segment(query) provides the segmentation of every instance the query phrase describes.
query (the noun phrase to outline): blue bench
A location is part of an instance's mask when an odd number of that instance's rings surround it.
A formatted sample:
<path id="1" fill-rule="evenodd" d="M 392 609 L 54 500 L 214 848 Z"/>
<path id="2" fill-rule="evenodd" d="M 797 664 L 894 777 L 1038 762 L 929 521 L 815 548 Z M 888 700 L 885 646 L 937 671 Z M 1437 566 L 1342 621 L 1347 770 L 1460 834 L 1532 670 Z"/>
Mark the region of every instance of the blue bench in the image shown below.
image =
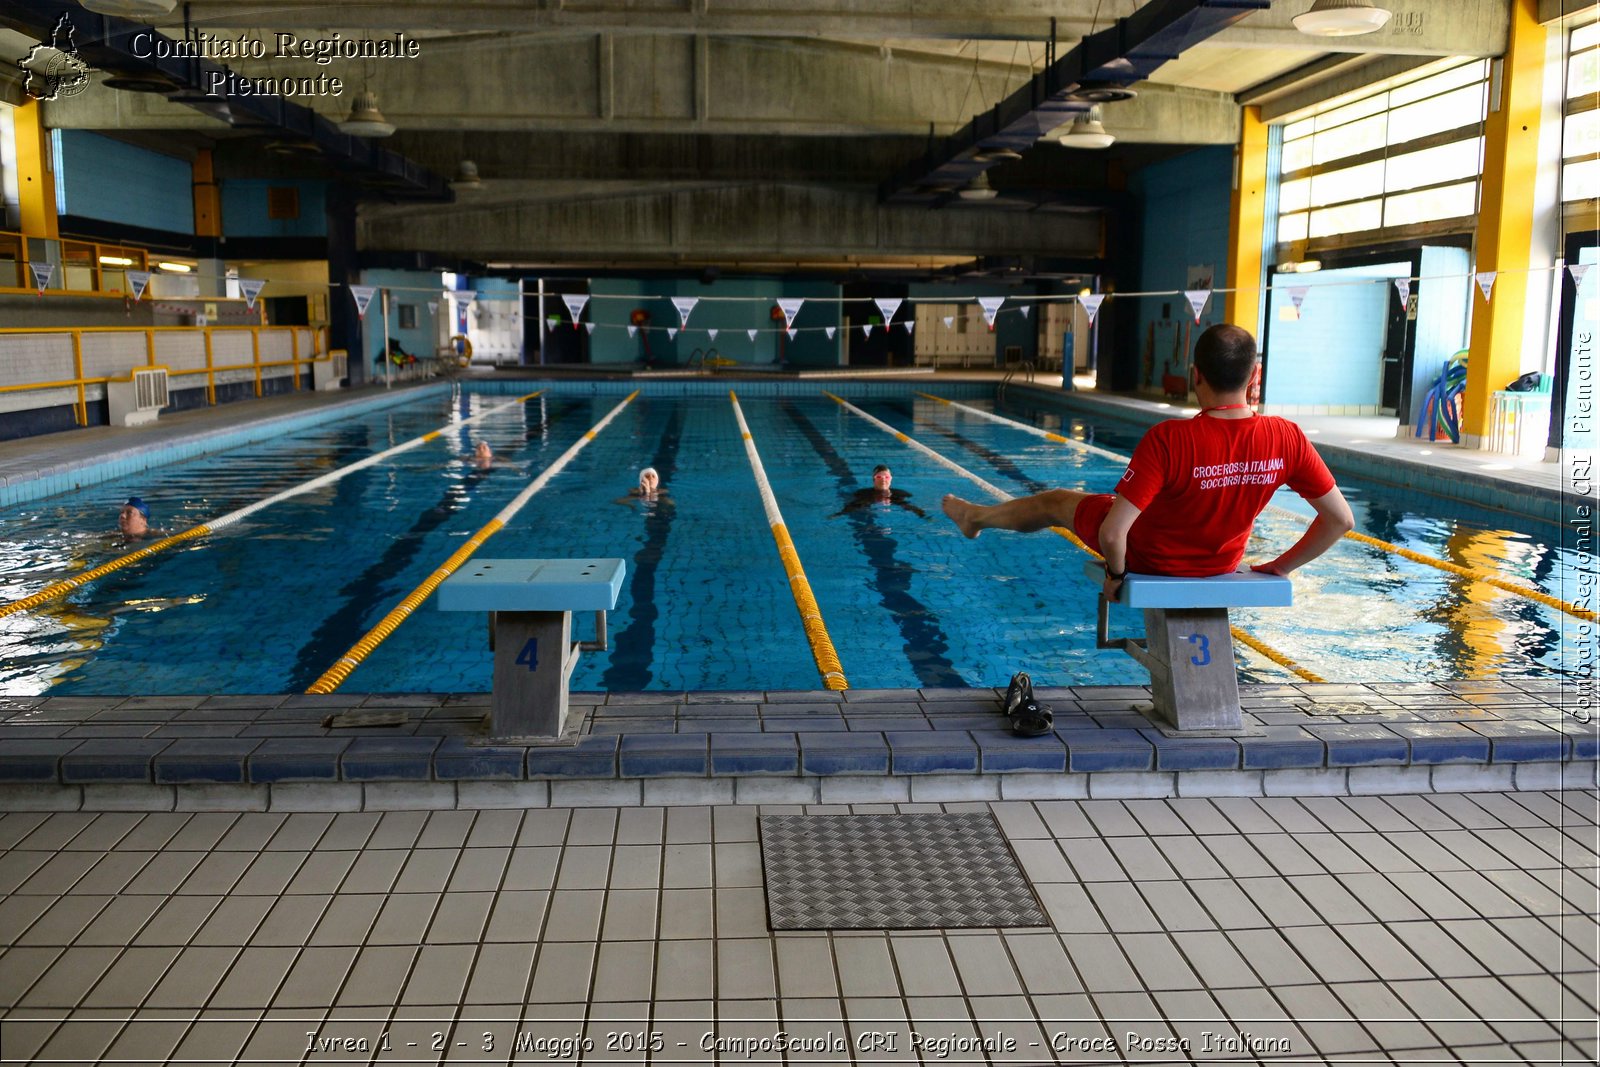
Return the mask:
<path id="1" fill-rule="evenodd" d="M 582 650 L 606 650 L 605 612 L 615 607 L 625 569 L 623 559 L 475 559 L 438 586 L 438 605 L 441 610 L 489 612 L 490 647 L 494 654 L 490 732 L 497 737 L 553 738 L 563 733 L 568 705 L 570 675 Z M 597 638 L 596 642 L 571 642 L 571 612 L 595 611 Z"/>
<path id="2" fill-rule="evenodd" d="M 1232 607 L 1279 607 L 1292 605 L 1292 585 L 1288 578 L 1251 572 L 1241 572 L 1206 578 L 1190 578 L 1129 574 L 1120 589 L 1116 604 L 1144 611 L 1145 639 L 1109 638 L 1109 603 L 1102 594 L 1098 598 L 1096 647 L 1122 649 L 1149 670 L 1154 708 L 1170 731 L 1181 733 L 1238 733 L 1244 730 L 1228 611 Z M 1085 565 L 1085 574 L 1098 583 L 1105 577 L 1098 562 Z"/>

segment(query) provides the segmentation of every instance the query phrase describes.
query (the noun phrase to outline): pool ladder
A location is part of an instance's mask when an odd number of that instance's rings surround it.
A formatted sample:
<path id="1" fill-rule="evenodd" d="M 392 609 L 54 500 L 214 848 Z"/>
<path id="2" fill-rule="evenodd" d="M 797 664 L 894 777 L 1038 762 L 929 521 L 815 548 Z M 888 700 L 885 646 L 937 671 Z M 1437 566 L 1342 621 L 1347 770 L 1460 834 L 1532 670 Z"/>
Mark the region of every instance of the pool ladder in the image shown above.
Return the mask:
<path id="1" fill-rule="evenodd" d="M 1007 387 L 1020 372 L 1024 375 L 1024 382 L 1031 385 L 1034 381 L 1035 371 L 1035 364 L 1030 360 L 1021 360 L 1007 365 L 1003 378 L 997 389 L 996 395 L 997 399 L 1003 399 Z"/>

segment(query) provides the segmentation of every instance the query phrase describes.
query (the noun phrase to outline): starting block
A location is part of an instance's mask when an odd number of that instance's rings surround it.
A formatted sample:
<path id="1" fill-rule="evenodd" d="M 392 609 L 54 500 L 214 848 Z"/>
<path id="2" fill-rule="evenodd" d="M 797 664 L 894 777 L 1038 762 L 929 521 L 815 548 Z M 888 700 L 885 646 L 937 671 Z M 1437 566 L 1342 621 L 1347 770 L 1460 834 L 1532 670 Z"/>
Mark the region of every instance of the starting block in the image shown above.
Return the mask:
<path id="1" fill-rule="evenodd" d="M 615 607 L 625 569 L 623 559 L 477 559 L 438 586 L 438 605 L 441 610 L 489 612 L 490 646 L 494 654 L 491 706 L 491 733 L 498 737 L 558 737 L 563 731 L 568 706 L 570 674 L 582 650 L 601 651 L 607 649 L 605 613 Z M 594 642 L 571 642 L 571 612 L 595 611 L 597 638 Z"/>
<path id="2" fill-rule="evenodd" d="M 1292 605 L 1292 585 L 1288 578 L 1246 571 L 1205 578 L 1190 578 L 1127 574 L 1115 604 L 1143 610 L 1146 638 L 1109 638 L 1109 603 L 1102 594 L 1098 598 L 1096 638 L 1098 648 L 1121 648 L 1150 672 L 1154 708 L 1176 733 L 1238 733 L 1244 730 L 1228 611 L 1231 607 L 1279 607 Z M 1099 583 L 1105 576 L 1098 562 L 1085 565 L 1085 574 Z"/>

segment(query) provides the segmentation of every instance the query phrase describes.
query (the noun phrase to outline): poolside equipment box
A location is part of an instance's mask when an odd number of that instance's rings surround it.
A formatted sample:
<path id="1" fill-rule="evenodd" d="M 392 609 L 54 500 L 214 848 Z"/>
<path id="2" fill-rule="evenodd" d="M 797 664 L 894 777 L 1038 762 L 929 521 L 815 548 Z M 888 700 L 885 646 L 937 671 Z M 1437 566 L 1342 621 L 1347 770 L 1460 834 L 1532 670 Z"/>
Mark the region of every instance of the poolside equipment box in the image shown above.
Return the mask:
<path id="1" fill-rule="evenodd" d="M 1275 607 L 1292 605 L 1292 582 L 1283 577 L 1247 571 L 1206 578 L 1189 578 L 1129 574 L 1122 584 L 1116 604 L 1144 610 L 1145 639 L 1108 638 L 1109 604 L 1102 593 L 1098 598 L 1096 647 L 1123 649 L 1150 672 L 1154 708 L 1174 733 L 1239 733 L 1244 731 L 1228 611 L 1229 607 Z M 1105 572 L 1099 563 L 1087 563 L 1084 574 L 1100 583 Z"/>
<path id="2" fill-rule="evenodd" d="M 488 611 L 490 618 L 490 646 L 494 654 L 490 732 L 499 737 L 556 737 L 563 732 L 568 705 L 570 675 L 582 649 L 602 650 L 606 647 L 605 612 L 615 607 L 625 568 L 622 558 L 590 559 L 476 559 L 439 585 L 438 608 L 449 611 Z M 598 637 L 592 645 L 571 641 L 571 612 L 596 612 Z"/>

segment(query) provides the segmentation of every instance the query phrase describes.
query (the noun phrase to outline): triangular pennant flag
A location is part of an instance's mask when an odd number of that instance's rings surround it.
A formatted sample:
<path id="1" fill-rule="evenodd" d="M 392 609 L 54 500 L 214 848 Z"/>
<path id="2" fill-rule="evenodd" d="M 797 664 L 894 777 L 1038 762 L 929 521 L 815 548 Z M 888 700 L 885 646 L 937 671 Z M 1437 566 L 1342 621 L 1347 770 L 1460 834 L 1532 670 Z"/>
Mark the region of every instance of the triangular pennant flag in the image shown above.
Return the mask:
<path id="1" fill-rule="evenodd" d="M 1195 290 L 1185 290 L 1184 293 L 1191 306 L 1195 322 L 1199 323 L 1201 316 L 1209 300 L 1212 290 L 1208 289 L 1199 289 Z"/>
<path id="2" fill-rule="evenodd" d="M 36 287 L 41 293 L 50 285 L 56 266 L 52 263 L 30 262 L 30 267 L 36 282 Z"/>
<path id="3" fill-rule="evenodd" d="M 590 297 L 586 295 L 563 295 L 562 299 L 568 309 L 571 319 L 576 326 Z"/>
<path id="4" fill-rule="evenodd" d="M 1411 280 L 1408 278 L 1398 278 L 1394 280 L 1394 284 L 1399 295 L 1402 306 L 1408 305 L 1411 287 Z"/>
<path id="5" fill-rule="evenodd" d="M 870 337 L 873 328 L 873 324 L 864 324 L 863 326 L 864 336 Z"/>
<path id="6" fill-rule="evenodd" d="M 698 297 L 671 297 L 674 307 L 679 311 L 681 325 L 686 326 L 688 317 L 698 301 Z"/>
<path id="7" fill-rule="evenodd" d="M 596 324 L 592 322 L 588 322 L 583 324 L 588 334 L 592 335 L 596 327 Z"/>
<path id="8" fill-rule="evenodd" d="M 786 328 L 792 327 L 795 316 L 804 302 L 804 298 L 781 298 L 776 301 L 785 316 Z"/>
<path id="9" fill-rule="evenodd" d="M 629 338 L 635 337 L 639 327 L 630 324 L 626 326 L 626 328 Z"/>
<path id="10" fill-rule="evenodd" d="M 136 302 L 141 300 L 151 276 L 150 272 L 130 270 L 124 273 L 130 288 L 131 299 Z"/>
<path id="11" fill-rule="evenodd" d="M 759 330 L 752 328 L 746 331 L 751 342 L 755 341 Z"/>
<path id="12" fill-rule="evenodd" d="M 438 310 L 439 302 L 435 300 L 433 301 L 428 301 L 427 304 L 430 314 L 436 314 Z"/>
<path id="13" fill-rule="evenodd" d="M 1486 302 L 1490 300 L 1493 286 L 1497 276 L 1498 271 L 1479 271 L 1474 276 Z"/>
<path id="14" fill-rule="evenodd" d="M 792 343 L 796 338 L 797 331 L 792 328 L 786 329 L 786 331 L 788 338 Z"/>
<path id="15" fill-rule="evenodd" d="M 349 285 L 349 288 L 355 301 L 358 311 L 358 318 L 364 319 L 365 313 L 378 287 L 370 286 Z"/>
<path id="16" fill-rule="evenodd" d="M 718 334 L 719 330 L 715 328 L 707 329 L 708 336 L 711 341 L 715 341 Z"/>
<path id="17" fill-rule="evenodd" d="M 547 316 L 547 323 L 550 329 L 553 330 L 559 327 L 561 321 L 558 315 L 554 314 Z"/>
<path id="18" fill-rule="evenodd" d="M 992 329 L 995 323 L 996 314 L 1006 297 L 980 297 L 976 300 L 982 307 L 988 326 Z"/>
<path id="19" fill-rule="evenodd" d="M 892 323 L 895 315 L 904 301 L 899 298 L 875 298 L 874 302 L 883 314 L 884 323 L 886 326 Z"/>
<path id="20" fill-rule="evenodd" d="M 678 332 L 678 328 L 669 327 L 666 331 L 669 339 L 670 340 L 675 338 Z"/>
<path id="21" fill-rule="evenodd" d="M 903 323 L 905 330 L 909 335 L 912 331 L 915 324 L 913 320 L 908 320 Z"/>
<path id="22" fill-rule="evenodd" d="M 954 316 L 945 316 L 942 321 L 947 329 L 953 328 Z"/>
<path id="23" fill-rule="evenodd" d="M 1087 316 L 1088 325 L 1092 327 L 1100 307 L 1105 298 L 1105 294 L 1079 295 L 1078 299 Z"/>
<path id="24" fill-rule="evenodd" d="M 824 329 L 828 340 L 833 340 L 836 333 L 836 327 L 832 326 L 823 327 Z"/>
<path id="25" fill-rule="evenodd" d="M 1023 317 L 1027 318 L 1030 310 L 1030 306 L 1026 305 L 1022 305 L 1019 309 Z"/>
<path id="26" fill-rule="evenodd" d="M 265 284 L 265 279 L 249 279 L 240 277 L 238 281 L 240 290 L 247 304 L 247 309 L 253 311 L 256 299 Z"/>
<path id="27" fill-rule="evenodd" d="M 1572 278 L 1575 288 L 1581 288 L 1585 275 L 1593 264 L 1581 264 L 1568 264 L 1567 268 Z"/>
<path id="28" fill-rule="evenodd" d="M 1286 291 L 1296 311 L 1299 311 L 1309 290 L 1309 286 L 1290 286 L 1286 287 Z"/>

